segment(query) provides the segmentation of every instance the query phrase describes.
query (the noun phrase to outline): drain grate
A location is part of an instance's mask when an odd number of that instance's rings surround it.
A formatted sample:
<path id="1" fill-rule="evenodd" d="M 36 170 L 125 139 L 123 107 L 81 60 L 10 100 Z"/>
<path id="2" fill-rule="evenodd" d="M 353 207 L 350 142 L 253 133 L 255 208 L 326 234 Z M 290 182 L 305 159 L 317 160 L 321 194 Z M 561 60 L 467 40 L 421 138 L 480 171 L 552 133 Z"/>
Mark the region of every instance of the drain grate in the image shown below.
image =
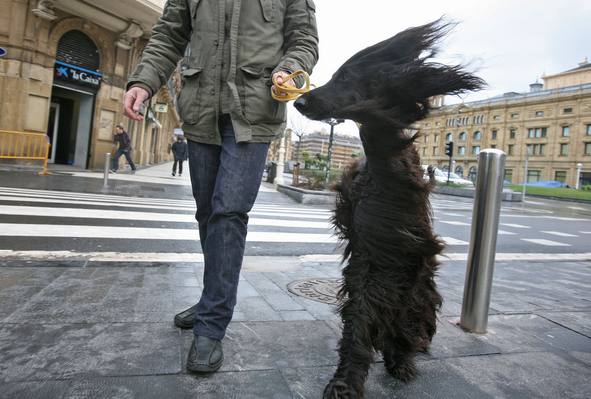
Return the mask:
<path id="1" fill-rule="evenodd" d="M 337 300 L 336 296 L 342 284 L 342 279 L 315 279 L 298 280 L 288 284 L 288 290 L 292 293 L 299 296 L 319 302 L 329 304 L 336 304 Z"/>

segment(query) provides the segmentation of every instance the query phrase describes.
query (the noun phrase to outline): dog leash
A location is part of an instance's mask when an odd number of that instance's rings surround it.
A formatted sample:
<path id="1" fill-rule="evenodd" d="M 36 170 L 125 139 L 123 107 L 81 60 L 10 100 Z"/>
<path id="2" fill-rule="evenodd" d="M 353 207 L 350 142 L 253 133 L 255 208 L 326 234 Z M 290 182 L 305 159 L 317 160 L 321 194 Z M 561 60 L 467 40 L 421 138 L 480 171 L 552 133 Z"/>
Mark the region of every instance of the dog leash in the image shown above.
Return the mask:
<path id="1" fill-rule="evenodd" d="M 274 86 L 271 87 L 271 94 L 274 99 L 281 102 L 286 102 L 297 99 L 301 95 L 310 91 L 313 86 L 310 83 L 310 78 L 307 72 L 300 70 L 292 73 L 284 78 L 284 84 L 278 84 L 275 77 L 273 81 Z M 287 85 L 286 82 L 288 82 L 292 79 L 300 75 L 304 77 L 305 82 L 303 86 L 300 88 Z"/>

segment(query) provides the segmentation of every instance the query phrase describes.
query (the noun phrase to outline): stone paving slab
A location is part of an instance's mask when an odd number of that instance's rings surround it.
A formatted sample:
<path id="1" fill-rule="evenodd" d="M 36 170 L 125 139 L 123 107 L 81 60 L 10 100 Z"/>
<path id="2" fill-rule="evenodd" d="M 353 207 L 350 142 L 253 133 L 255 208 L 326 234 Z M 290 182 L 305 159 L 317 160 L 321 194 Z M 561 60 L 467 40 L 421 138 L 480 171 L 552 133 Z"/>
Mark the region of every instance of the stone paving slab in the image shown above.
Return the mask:
<path id="1" fill-rule="evenodd" d="M 208 378 L 187 375 L 184 366 L 192 337 L 191 331 L 181 331 L 173 327 L 172 315 L 196 302 L 200 294 L 203 264 L 79 264 L 70 262 L 44 267 L 29 264 L 18 267 L 0 267 L 0 398 L 171 398 L 318 398 L 334 371 L 341 326 L 332 306 L 294 295 L 286 289 L 289 282 L 309 278 L 339 278 L 341 266 L 335 262 L 306 262 L 291 258 L 283 268 L 271 268 L 279 259 L 266 258 L 262 264 L 251 263 L 241 276 L 236 313 L 224 342 L 226 360 L 221 372 Z M 379 358 L 370 372 L 367 387 L 367 398 L 564 398 L 590 398 L 591 345 L 590 330 L 591 297 L 586 287 L 591 280 L 590 263 L 564 262 L 560 264 L 525 263 L 497 265 L 488 335 L 467 334 L 455 325 L 461 309 L 464 264 L 451 262 L 442 267 L 438 282 L 445 301 L 430 353 L 418 355 L 419 379 L 409 384 L 400 384 L 387 375 Z"/>

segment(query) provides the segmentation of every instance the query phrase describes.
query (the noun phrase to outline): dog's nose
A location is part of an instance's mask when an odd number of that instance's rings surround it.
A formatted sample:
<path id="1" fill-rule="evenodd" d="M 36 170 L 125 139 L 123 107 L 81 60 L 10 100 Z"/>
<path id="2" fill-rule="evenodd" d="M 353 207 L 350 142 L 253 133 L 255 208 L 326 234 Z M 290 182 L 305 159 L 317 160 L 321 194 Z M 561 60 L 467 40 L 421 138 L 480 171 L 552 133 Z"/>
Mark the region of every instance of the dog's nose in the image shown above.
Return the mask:
<path id="1" fill-rule="evenodd" d="M 306 97 L 304 96 L 300 96 L 294 103 L 294 105 L 300 112 L 304 110 L 305 110 L 307 103 Z"/>

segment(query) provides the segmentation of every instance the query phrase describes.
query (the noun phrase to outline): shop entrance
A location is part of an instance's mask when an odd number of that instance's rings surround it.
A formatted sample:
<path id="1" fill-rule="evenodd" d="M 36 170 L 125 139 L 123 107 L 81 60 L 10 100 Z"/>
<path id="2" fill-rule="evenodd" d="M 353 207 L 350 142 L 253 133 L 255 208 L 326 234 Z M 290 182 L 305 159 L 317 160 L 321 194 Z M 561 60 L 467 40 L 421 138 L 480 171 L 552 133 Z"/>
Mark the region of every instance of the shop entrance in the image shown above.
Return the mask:
<path id="1" fill-rule="evenodd" d="M 87 163 L 94 103 L 94 94 L 79 92 L 54 86 L 52 92 L 48 129 L 48 135 L 52 144 L 50 162 L 61 164 L 72 165 L 79 168 L 86 168 Z"/>
<path id="2" fill-rule="evenodd" d="M 99 71 L 100 60 L 97 47 L 89 37 L 82 32 L 74 30 L 65 33 L 59 41 L 54 70 L 54 79 L 47 131 L 52 146 L 50 154 L 50 162 L 58 164 L 72 165 L 77 168 L 87 169 L 90 152 L 91 136 L 96 94 L 99 88 L 102 75 Z"/>

